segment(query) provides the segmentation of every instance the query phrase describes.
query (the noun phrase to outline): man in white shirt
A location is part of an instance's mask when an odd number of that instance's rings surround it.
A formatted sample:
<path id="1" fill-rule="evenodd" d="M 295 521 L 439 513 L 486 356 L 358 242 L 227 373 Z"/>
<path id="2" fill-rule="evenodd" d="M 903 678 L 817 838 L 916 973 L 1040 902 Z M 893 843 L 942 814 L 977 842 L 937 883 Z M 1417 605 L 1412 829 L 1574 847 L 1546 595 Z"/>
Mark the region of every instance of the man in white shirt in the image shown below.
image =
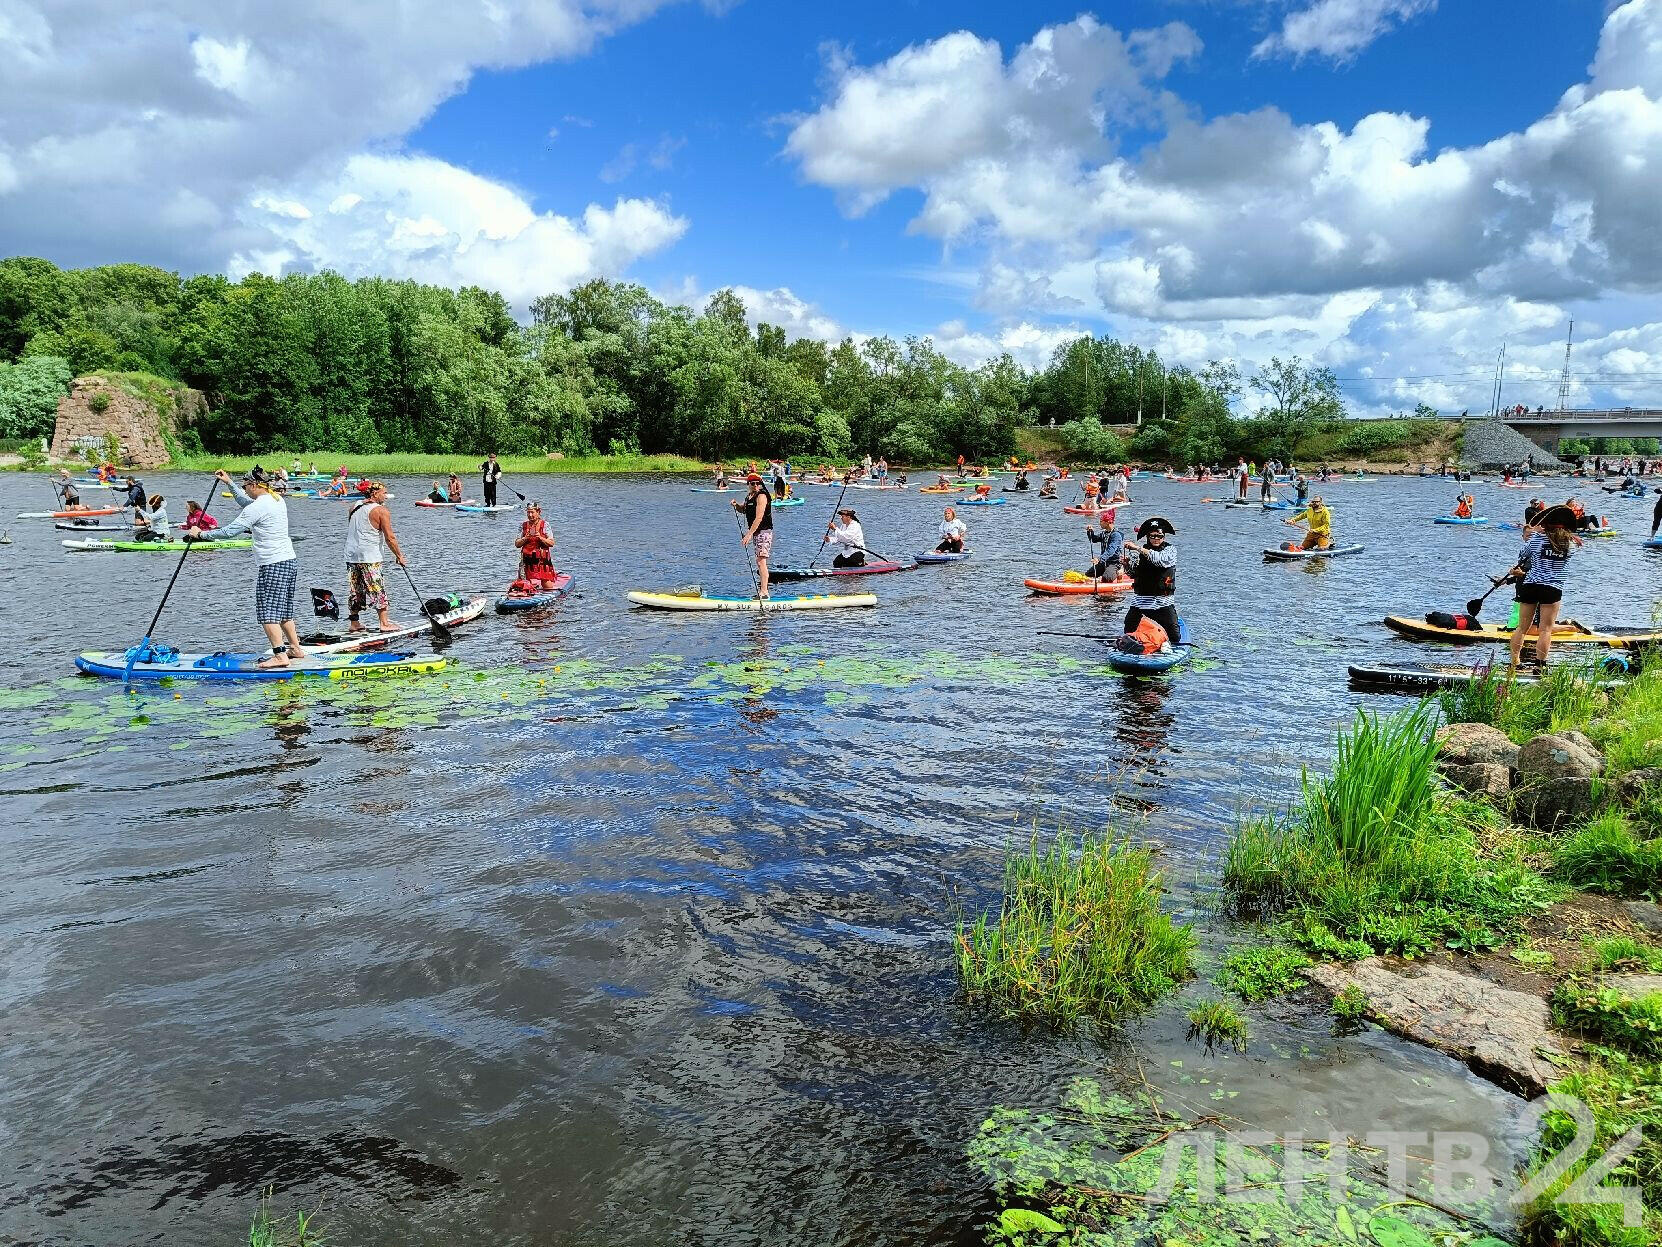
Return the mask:
<path id="1" fill-rule="evenodd" d="M 293 602 L 297 580 L 297 560 L 289 533 L 286 506 L 265 481 L 250 474 L 238 488 L 223 469 L 215 474 L 217 480 L 232 487 L 235 497 L 244 507 L 234 519 L 214 531 L 213 537 L 222 539 L 248 533 L 253 540 L 253 551 L 258 569 L 255 588 L 256 620 L 264 630 L 274 653 L 255 664 L 263 668 L 289 666 L 291 658 L 306 658 L 295 627 Z M 202 538 L 202 531 L 194 527 L 188 531 L 192 541 Z"/>

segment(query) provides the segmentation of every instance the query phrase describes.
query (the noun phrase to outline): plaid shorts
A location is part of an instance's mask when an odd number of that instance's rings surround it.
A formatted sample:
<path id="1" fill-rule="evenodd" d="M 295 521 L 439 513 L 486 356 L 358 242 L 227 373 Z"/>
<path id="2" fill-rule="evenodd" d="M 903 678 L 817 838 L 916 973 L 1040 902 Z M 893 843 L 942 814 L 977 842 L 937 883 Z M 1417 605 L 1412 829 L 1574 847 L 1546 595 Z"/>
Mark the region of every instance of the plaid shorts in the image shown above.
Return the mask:
<path id="1" fill-rule="evenodd" d="M 771 550 L 773 542 L 774 530 L 764 529 L 755 533 L 752 540 L 755 556 L 759 559 L 768 559 L 771 555 Z"/>
<path id="2" fill-rule="evenodd" d="M 369 563 L 348 563 L 349 581 L 349 616 L 355 619 L 366 608 L 379 612 L 388 608 L 388 600 L 381 577 L 381 562 Z"/>
<path id="3" fill-rule="evenodd" d="M 255 589 L 256 605 L 256 621 L 261 624 L 286 622 L 294 618 L 293 601 L 297 583 L 297 560 L 288 560 L 259 566 Z"/>

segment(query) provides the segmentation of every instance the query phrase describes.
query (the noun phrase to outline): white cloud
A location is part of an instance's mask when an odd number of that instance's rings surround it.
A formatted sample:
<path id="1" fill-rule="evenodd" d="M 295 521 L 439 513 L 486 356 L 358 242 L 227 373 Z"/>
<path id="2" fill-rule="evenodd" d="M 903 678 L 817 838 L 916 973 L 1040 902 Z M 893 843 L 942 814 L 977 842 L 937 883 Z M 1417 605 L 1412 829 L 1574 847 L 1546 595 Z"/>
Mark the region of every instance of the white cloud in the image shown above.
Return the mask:
<path id="1" fill-rule="evenodd" d="M 643 164 L 657 171 L 665 171 L 672 167 L 675 154 L 686 145 L 686 140 L 682 137 L 665 134 L 649 147 L 633 142 L 625 144 L 614 157 L 601 168 L 598 176 L 605 182 L 614 183 L 627 177 Z"/>
<path id="2" fill-rule="evenodd" d="M 589 208 L 580 222 L 533 212 L 518 193 L 414 155 L 375 164 L 478 69 L 503 69 L 585 54 L 600 40 L 675 0 L 372 0 L 346 5 L 318 0 L 259 6 L 180 0 L 136 14 L 128 2 L 90 0 L 71 6 L 32 0 L 0 0 L 0 47 L 7 49 L 0 79 L 0 211 L 7 251 L 46 255 L 68 265 L 137 259 L 193 270 L 221 268 L 228 258 L 351 267 L 380 256 L 420 255 L 435 273 L 446 268 L 433 249 L 449 239 L 455 271 L 490 268 L 485 253 L 511 254 L 555 272 L 591 272 L 593 263 L 627 260 L 685 229 L 660 208 Z M 349 231 L 317 193 L 326 187 L 399 201 L 347 211 Z M 481 221 L 510 218 L 515 201 L 526 221 L 515 240 L 475 231 Z M 400 159 L 436 182 L 429 191 L 386 176 Z M 313 216 L 303 231 L 281 204 L 302 204 Z M 374 186 L 367 193 L 351 183 L 367 172 Z M 440 205 L 435 211 L 406 212 L 422 201 Z"/>
<path id="3" fill-rule="evenodd" d="M 242 223 L 253 233 L 276 244 L 238 251 L 229 264 L 233 272 L 331 267 L 348 276 L 392 274 L 446 286 L 477 284 L 499 292 L 521 308 L 538 295 L 564 290 L 593 277 L 620 272 L 637 259 L 674 243 L 689 224 L 653 201 L 620 198 L 610 209 L 591 204 L 579 219 L 535 211 L 519 192 L 440 161 L 421 157 L 360 155 L 349 159 L 339 172 L 292 193 L 295 198 L 256 197 L 241 211 Z"/>
<path id="4" fill-rule="evenodd" d="M 1279 32 L 1265 39 L 1254 48 L 1254 55 L 1261 57 L 1282 54 L 1298 58 L 1312 54 L 1338 62 L 1351 60 L 1370 44 L 1396 26 L 1436 7 L 1437 0 L 1318 0 L 1315 4 L 1287 15 Z"/>

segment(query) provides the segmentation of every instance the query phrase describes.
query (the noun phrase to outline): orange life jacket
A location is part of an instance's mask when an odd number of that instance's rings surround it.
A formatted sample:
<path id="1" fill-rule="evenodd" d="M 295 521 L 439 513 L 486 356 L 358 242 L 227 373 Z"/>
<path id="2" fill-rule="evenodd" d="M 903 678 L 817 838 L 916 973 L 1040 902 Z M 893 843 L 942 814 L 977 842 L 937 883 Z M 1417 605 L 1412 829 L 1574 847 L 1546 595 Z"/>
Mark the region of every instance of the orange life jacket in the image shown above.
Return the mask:
<path id="1" fill-rule="evenodd" d="M 1139 644 L 1144 654 L 1155 654 L 1168 643 L 1169 637 L 1165 629 L 1152 618 L 1144 617 L 1133 631 L 1128 635 Z"/>

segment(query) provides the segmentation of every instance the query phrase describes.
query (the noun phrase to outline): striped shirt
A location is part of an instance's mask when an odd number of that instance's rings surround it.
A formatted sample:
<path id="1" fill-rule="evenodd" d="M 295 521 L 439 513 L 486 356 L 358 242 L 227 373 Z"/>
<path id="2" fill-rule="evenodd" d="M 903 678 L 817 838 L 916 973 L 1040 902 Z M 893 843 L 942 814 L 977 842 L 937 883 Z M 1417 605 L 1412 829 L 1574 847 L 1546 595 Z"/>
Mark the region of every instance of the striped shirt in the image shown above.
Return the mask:
<path id="1" fill-rule="evenodd" d="M 1561 554 L 1555 552 L 1544 533 L 1537 533 L 1527 540 L 1519 557 L 1519 563 L 1527 565 L 1523 584 L 1540 585 L 1562 590 L 1564 569 L 1571 555 L 1568 548 Z"/>

